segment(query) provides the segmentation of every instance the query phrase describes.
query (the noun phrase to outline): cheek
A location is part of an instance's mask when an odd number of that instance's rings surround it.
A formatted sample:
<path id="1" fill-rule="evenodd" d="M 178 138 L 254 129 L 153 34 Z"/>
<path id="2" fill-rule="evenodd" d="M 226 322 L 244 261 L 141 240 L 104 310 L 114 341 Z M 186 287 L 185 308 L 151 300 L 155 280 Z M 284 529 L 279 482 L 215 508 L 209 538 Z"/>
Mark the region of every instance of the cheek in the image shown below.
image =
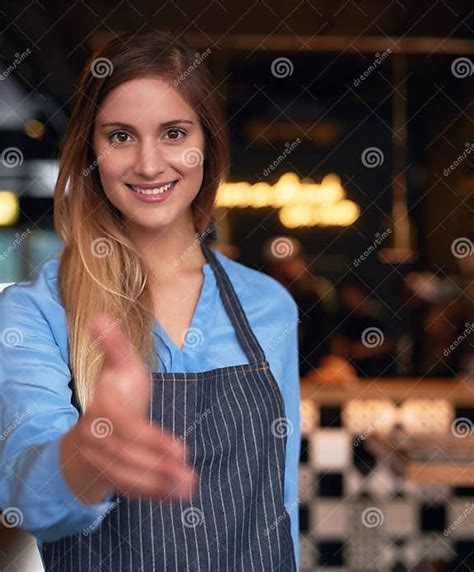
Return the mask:
<path id="1" fill-rule="evenodd" d="M 117 179 L 120 179 L 123 173 L 123 161 L 120 161 L 111 155 L 109 155 L 100 162 L 99 169 L 102 181 L 106 181 L 111 182 Z"/>
<path id="2" fill-rule="evenodd" d="M 199 191 L 202 185 L 204 174 L 203 165 L 190 166 L 188 165 L 183 168 L 183 174 L 188 183 L 186 186 L 188 191 L 187 194 L 188 198 L 194 198 Z"/>
<path id="3" fill-rule="evenodd" d="M 196 133 L 191 137 L 183 145 L 176 149 L 170 150 L 170 158 L 182 173 L 189 178 L 198 179 L 203 177 L 204 163 L 204 157 L 205 143 L 203 133 Z"/>
<path id="4" fill-rule="evenodd" d="M 178 169 L 183 175 L 189 179 L 197 180 L 203 178 L 204 166 L 204 156 L 201 148 L 196 146 L 197 147 L 188 147 L 180 152 L 179 156 L 176 163 Z"/>
<path id="5" fill-rule="evenodd" d="M 194 180 L 198 180 L 203 177 L 203 166 L 202 164 L 198 164 L 194 165 L 185 164 L 182 169 L 183 173 L 187 177 Z"/>

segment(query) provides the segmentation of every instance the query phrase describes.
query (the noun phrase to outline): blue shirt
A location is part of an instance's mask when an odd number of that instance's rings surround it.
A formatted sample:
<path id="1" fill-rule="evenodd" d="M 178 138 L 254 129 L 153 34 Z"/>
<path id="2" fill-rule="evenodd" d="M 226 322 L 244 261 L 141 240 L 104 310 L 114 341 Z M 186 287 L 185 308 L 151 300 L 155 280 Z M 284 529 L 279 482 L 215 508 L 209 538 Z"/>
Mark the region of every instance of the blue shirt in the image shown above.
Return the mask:
<path id="1" fill-rule="evenodd" d="M 42 266 L 35 280 L 7 287 L 0 295 L 0 508 L 15 507 L 21 511 L 19 526 L 35 535 L 40 552 L 43 543 L 96 527 L 112 505 L 112 493 L 101 503 L 89 506 L 75 496 L 63 477 L 59 460 L 59 446 L 61 438 L 78 420 L 78 411 L 71 403 L 70 378 L 66 314 L 59 298 L 57 288 L 58 259 L 52 259 Z M 282 393 L 288 425 L 285 475 L 284 502 L 291 519 L 291 527 L 297 566 L 299 570 L 298 519 L 298 467 L 300 451 L 300 433 L 298 343 L 298 308 L 293 298 L 281 284 L 271 277 L 235 261 L 215 249 L 216 255 L 228 274 Z M 155 318 L 153 325 L 153 334 L 162 372 L 199 372 L 248 362 L 222 302 L 214 273 L 207 262 L 203 267 L 204 281 L 190 327 L 189 342 L 180 350 Z"/>

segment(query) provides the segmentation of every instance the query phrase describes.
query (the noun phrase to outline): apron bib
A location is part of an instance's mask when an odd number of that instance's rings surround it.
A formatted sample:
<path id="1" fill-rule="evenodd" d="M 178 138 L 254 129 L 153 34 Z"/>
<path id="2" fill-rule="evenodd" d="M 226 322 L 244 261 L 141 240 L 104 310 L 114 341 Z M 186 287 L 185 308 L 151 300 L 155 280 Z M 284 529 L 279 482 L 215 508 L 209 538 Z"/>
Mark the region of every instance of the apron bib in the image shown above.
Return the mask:
<path id="1" fill-rule="evenodd" d="M 112 507 L 96 528 L 44 544 L 42 552 L 46 572 L 75 572 L 230 571 L 254 572 L 283 571 L 294 572 L 296 568 L 289 516 L 284 506 L 284 483 L 286 432 L 278 429 L 286 423 L 282 395 L 259 343 L 251 328 L 232 284 L 220 261 L 205 242 L 201 242 L 202 250 L 215 275 L 223 303 L 249 363 L 195 373 L 170 373 L 152 372 L 153 387 L 150 405 L 150 420 L 166 429 L 188 445 L 190 452 L 189 461 L 200 479 L 192 499 L 156 502 L 148 499 L 133 500 L 118 495 L 111 499 Z"/>

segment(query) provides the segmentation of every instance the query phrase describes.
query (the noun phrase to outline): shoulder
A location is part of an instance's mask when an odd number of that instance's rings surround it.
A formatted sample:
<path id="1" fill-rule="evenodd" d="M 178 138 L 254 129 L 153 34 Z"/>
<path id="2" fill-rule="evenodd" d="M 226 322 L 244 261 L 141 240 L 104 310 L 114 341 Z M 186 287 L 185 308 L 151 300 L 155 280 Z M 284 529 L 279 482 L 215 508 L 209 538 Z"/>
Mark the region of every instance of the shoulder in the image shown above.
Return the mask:
<path id="1" fill-rule="evenodd" d="M 63 348 L 67 348 L 67 323 L 65 311 L 60 300 L 57 285 L 57 272 L 59 265 L 59 260 L 55 258 L 44 263 L 30 280 L 21 281 L 6 287 L 0 294 L 0 327 L 2 331 L 13 329 L 28 333 L 28 337 L 32 340 L 47 339 Z"/>
<path id="2" fill-rule="evenodd" d="M 223 265 L 241 301 L 246 308 L 256 305 L 270 313 L 274 312 L 275 317 L 282 319 L 294 321 L 298 319 L 298 307 L 293 297 L 286 288 L 275 279 L 264 272 L 255 269 L 229 258 L 219 251 L 214 250 L 219 260 Z"/>
<path id="3" fill-rule="evenodd" d="M 57 272 L 59 264 L 59 260 L 55 258 L 44 263 L 30 280 L 19 281 L 8 286 L 0 293 L 0 306 L 5 310 L 12 306 L 23 305 L 45 307 L 51 303 L 59 303 L 59 299 L 57 287 Z"/>

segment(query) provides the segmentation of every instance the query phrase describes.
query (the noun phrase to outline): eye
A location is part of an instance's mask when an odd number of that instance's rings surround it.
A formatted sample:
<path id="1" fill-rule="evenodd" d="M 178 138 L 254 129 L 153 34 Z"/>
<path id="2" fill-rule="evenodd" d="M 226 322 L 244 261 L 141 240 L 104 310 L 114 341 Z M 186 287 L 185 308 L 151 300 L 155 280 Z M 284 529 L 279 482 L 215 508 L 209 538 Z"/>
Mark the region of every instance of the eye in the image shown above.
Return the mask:
<path id="1" fill-rule="evenodd" d="M 124 131 L 118 131 L 113 133 L 108 136 L 108 141 L 112 143 L 124 143 L 128 141 L 121 139 L 115 139 L 116 136 L 121 136 L 125 135 L 127 137 L 130 135 L 126 132 Z"/>
<path id="2" fill-rule="evenodd" d="M 181 129 L 173 128 L 167 131 L 165 135 L 170 134 L 182 134 L 183 138 L 186 134 L 186 131 Z M 171 137 L 172 140 L 177 140 L 181 139 L 181 137 Z"/>

